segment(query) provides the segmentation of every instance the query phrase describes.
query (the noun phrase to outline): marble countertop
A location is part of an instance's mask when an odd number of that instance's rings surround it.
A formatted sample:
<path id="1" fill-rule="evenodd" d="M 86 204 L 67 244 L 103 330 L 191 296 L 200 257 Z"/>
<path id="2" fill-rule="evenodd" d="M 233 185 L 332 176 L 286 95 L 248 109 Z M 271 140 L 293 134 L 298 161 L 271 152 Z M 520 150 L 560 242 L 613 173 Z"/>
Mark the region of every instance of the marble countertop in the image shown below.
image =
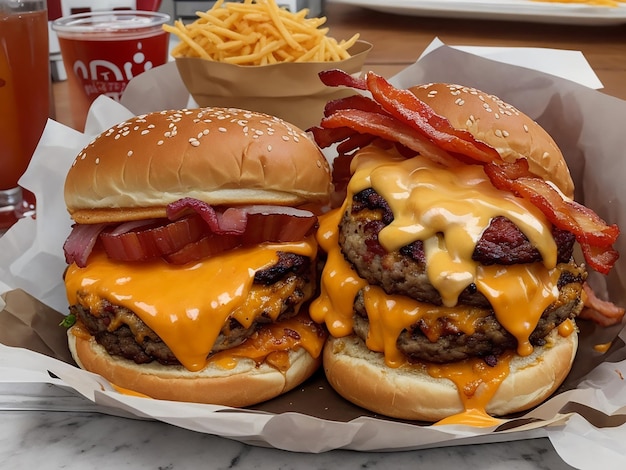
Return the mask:
<path id="1" fill-rule="evenodd" d="M 478 444 L 392 453 L 362 452 L 339 450 L 318 454 L 304 454 L 252 446 L 232 440 L 179 428 L 162 422 L 131 419 L 97 413 L 58 411 L 6 411 L 0 411 L 0 461 L 4 469 L 81 469 L 89 468 L 108 469 L 152 469 L 167 470 L 201 468 L 221 469 L 276 468 L 285 469 L 364 468 L 418 468 L 422 470 L 447 468 L 464 469 L 572 469 L 558 456 L 547 437 L 498 443 Z"/>

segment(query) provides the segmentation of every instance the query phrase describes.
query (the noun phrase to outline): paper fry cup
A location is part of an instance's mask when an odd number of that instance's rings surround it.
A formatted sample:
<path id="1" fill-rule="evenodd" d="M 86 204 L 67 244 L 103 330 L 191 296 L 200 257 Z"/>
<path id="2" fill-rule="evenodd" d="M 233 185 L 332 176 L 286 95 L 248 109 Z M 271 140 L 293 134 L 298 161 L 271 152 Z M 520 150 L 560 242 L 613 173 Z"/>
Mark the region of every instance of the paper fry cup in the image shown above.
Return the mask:
<path id="1" fill-rule="evenodd" d="M 330 69 L 340 69 L 351 74 L 360 72 L 372 45 L 364 41 L 358 41 L 349 50 L 351 57 L 342 61 L 330 62 L 288 62 L 262 66 L 242 66 L 198 58 L 176 57 L 176 64 L 184 84 L 198 105 L 203 106 L 236 107 L 265 113 L 277 116 L 303 129 L 318 124 L 323 115 L 324 104 L 330 100 L 353 94 L 352 90 L 327 87 L 319 79 L 319 72 Z"/>

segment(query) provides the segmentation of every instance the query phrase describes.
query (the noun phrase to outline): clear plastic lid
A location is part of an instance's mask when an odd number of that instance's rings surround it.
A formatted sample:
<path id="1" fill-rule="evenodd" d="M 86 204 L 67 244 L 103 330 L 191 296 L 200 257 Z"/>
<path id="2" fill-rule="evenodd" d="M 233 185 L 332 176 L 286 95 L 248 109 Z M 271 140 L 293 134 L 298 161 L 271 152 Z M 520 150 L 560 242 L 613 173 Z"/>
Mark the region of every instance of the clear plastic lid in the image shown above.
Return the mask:
<path id="1" fill-rule="evenodd" d="M 158 12 L 127 10 L 116 10 L 114 11 L 102 11 L 81 13 L 59 18 L 52 23 L 53 30 L 62 35 L 81 33 L 114 33 L 123 32 L 128 33 L 139 32 L 144 33 L 148 30 L 161 29 L 162 25 L 170 20 L 170 16 L 166 14 Z"/>

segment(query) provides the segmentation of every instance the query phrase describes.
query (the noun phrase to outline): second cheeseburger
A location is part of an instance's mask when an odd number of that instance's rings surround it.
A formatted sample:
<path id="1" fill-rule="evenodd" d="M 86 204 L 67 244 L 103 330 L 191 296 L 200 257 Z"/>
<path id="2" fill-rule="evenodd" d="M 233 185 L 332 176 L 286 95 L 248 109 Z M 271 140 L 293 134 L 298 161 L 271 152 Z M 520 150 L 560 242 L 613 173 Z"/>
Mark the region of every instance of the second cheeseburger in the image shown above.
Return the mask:
<path id="1" fill-rule="evenodd" d="M 606 274 L 618 257 L 612 246 L 619 232 L 616 226 L 607 226 L 597 215 L 572 200 L 573 186 L 566 163 L 555 142 L 535 121 L 496 97 L 468 87 L 438 83 L 398 90 L 372 72 L 360 80 L 333 70 L 322 77 L 326 84 L 351 86 L 369 93 L 329 103 L 320 127 L 313 130 L 321 147 L 340 141 L 335 177 L 342 179 L 342 164 L 347 181 L 345 202 L 322 220 L 317 238 L 327 255 L 319 298 L 310 306 L 313 319 L 327 324 L 331 337 L 324 352 L 324 367 L 330 383 L 345 398 L 377 413 L 405 419 L 493 425 L 491 417 L 522 411 L 545 400 L 561 384 L 571 368 L 577 348 L 576 318 L 583 307 L 587 265 L 574 262 L 574 244 L 579 241 L 588 265 Z"/>
<path id="2" fill-rule="evenodd" d="M 64 277 L 71 311 L 77 322 L 68 330 L 69 346 L 79 366 L 105 377 L 116 386 L 156 398 L 237 406 L 251 405 L 275 397 L 303 382 L 319 365 L 326 331 L 308 317 L 307 305 L 316 288 L 315 264 L 317 245 L 314 237 L 319 209 L 327 204 L 331 186 L 328 162 L 303 131 L 276 117 L 239 109 L 203 108 L 157 112 L 132 118 L 105 131 L 83 149 L 68 172 L 65 185 L 66 206 L 75 223 L 64 247 L 69 266 Z"/>

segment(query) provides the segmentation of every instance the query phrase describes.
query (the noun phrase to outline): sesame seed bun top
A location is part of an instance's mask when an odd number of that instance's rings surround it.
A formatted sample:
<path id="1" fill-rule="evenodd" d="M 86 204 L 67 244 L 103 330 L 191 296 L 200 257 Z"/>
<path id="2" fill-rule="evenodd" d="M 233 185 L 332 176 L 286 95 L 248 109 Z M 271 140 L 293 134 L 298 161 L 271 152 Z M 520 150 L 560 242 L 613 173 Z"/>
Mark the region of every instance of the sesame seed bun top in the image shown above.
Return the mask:
<path id="1" fill-rule="evenodd" d="M 66 205 L 73 219 L 79 223 L 113 222 L 165 216 L 165 206 L 183 197 L 192 197 L 214 205 L 270 204 L 296 206 L 305 203 L 326 204 L 331 188 L 329 164 L 319 149 L 302 130 L 276 117 L 260 113 L 230 108 L 200 108 L 157 112 L 139 116 L 118 124 L 99 135 L 78 154 L 67 175 L 64 192 Z"/>
<path id="2" fill-rule="evenodd" d="M 526 158 L 533 173 L 554 184 L 568 197 L 573 197 L 574 185 L 566 163 L 560 150 L 555 142 L 543 128 L 529 117 L 511 105 L 504 102 L 497 97 L 469 87 L 442 83 L 431 83 L 410 88 L 410 91 L 427 104 L 437 113 L 446 117 L 455 128 L 468 130 L 474 137 L 496 149 L 504 160 L 511 162 L 519 158 Z"/>

